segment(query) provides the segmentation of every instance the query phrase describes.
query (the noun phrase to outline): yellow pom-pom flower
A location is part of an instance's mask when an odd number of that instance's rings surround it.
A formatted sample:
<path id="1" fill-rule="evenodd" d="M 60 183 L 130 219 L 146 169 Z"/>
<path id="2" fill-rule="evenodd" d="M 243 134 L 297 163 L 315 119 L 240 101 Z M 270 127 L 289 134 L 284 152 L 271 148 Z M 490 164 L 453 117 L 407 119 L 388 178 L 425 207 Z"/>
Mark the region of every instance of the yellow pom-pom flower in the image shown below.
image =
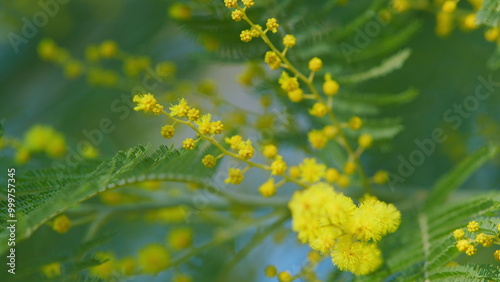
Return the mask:
<path id="1" fill-rule="evenodd" d="M 308 139 L 312 147 L 316 149 L 321 149 L 325 147 L 327 143 L 328 139 L 327 137 L 322 130 L 311 130 L 308 134 Z"/>
<path id="2" fill-rule="evenodd" d="M 324 164 L 320 164 L 316 163 L 316 159 L 312 158 L 307 158 L 303 160 L 303 162 L 299 165 L 300 171 L 301 182 L 302 181 L 312 183 L 319 181 L 325 174 L 326 170 L 326 166 Z"/>
<path id="3" fill-rule="evenodd" d="M 172 230 L 169 234 L 167 238 L 167 242 L 170 247 L 174 250 L 180 250 L 185 249 L 191 246 L 193 241 L 193 234 L 192 229 L 188 228 L 179 228 Z"/>
<path id="4" fill-rule="evenodd" d="M 146 274 L 151 274 L 155 275 L 162 271 L 167 269 L 169 266 L 171 261 L 171 257 L 169 253 L 166 248 L 162 245 L 158 244 L 151 244 L 146 246 L 139 251 L 139 263 L 141 271 Z"/>
<path id="5" fill-rule="evenodd" d="M 349 129 L 350 128 L 354 130 L 357 130 L 362 127 L 362 119 L 357 116 L 353 116 L 348 122 Z"/>
<path id="6" fill-rule="evenodd" d="M 245 42 L 249 42 L 251 41 L 253 37 L 252 35 L 252 31 L 250 30 L 243 30 L 240 35 L 240 37 L 241 41 Z"/>
<path id="7" fill-rule="evenodd" d="M 287 72 L 282 72 L 282 74 L 278 82 L 283 90 L 290 92 L 295 90 L 299 88 L 299 83 L 296 77 L 290 77 Z"/>
<path id="8" fill-rule="evenodd" d="M 480 226 L 479 226 L 478 222 L 474 221 L 472 221 L 468 223 L 467 228 L 469 232 L 476 232 L 478 231 Z"/>
<path id="9" fill-rule="evenodd" d="M 353 241 L 351 237 L 346 237 L 339 239 L 332 254 L 332 261 L 341 271 L 349 271 L 357 275 L 364 275 L 372 272 L 379 268 L 382 262 L 381 252 L 375 244 L 371 243 Z"/>
<path id="10" fill-rule="evenodd" d="M 48 278 L 51 279 L 58 277 L 61 275 L 61 264 L 57 262 L 52 263 L 43 265 L 41 269 L 43 274 Z"/>
<path id="11" fill-rule="evenodd" d="M 287 93 L 288 96 L 290 100 L 291 101 L 295 103 L 299 102 L 303 100 L 304 93 L 302 89 L 298 88 L 299 89 L 296 89 Z"/>
<path id="12" fill-rule="evenodd" d="M 294 46 L 295 46 L 296 42 L 296 38 L 292 35 L 288 34 L 283 38 L 283 45 L 286 47 L 290 48 Z"/>
<path id="13" fill-rule="evenodd" d="M 278 281 L 281 282 L 289 282 L 293 280 L 293 278 L 291 274 L 289 274 L 291 273 L 287 271 L 283 271 L 278 274 Z"/>
<path id="14" fill-rule="evenodd" d="M 175 129 L 174 126 L 170 125 L 166 125 L 162 127 L 161 131 L 161 135 L 165 138 L 169 139 L 173 137 L 175 133 Z"/>
<path id="15" fill-rule="evenodd" d="M 276 276 L 277 274 L 277 268 L 273 265 L 267 265 L 265 268 L 264 272 L 267 277 L 271 278 Z"/>
<path id="16" fill-rule="evenodd" d="M 196 144 L 195 140 L 191 138 L 189 138 L 185 139 L 182 143 L 183 144 L 182 146 L 183 148 L 188 150 L 192 150 L 194 149 Z"/>
<path id="17" fill-rule="evenodd" d="M 270 178 L 270 179 L 262 184 L 259 188 L 259 192 L 260 192 L 262 196 L 267 197 L 271 197 L 275 195 L 276 193 L 276 187 L 274 183 L 274 179 L 272 178 Z"/>
<path id="18" fill-rule="evenodd" d="M 463 238 L 464 238 L 465 234 L 464 230 L 462 229 L 456 229 L 455 231 L 454 229 L 453 235 L 455 239 L 459 240 Z"/>
<path id="19" fill-rule="evenodd" d="M 359 136 L 358 141 L 358 145 L 363 148 L 367 148 L 371 146 L 373 141 L 373 136 L 369 134 L 363 134 Z"/>
<path id="20" fill-rule="evenodd" d="M 206 167 L 211 168 L 215 166 L 216 164 L 216 158 L 212 155 L 206 155 L 202 160 L 202 162 Z"/>
<path id="21" fill-rule="evenodd" d="M 317 57 L 315 57 L 311 59 L 308 64 L 309 70 L 313 72 L 316 72 L 321 70 L 323 66 L 323 63 L 321 59 Z"/>
<path id="22" fill-rule="evenodd" d="M 326 95 L 331 96 L 337 94 L 339 89 L 339 85 L 336 81 L 331 78 L 331 74 L 327 73 L 325 76 L 325 81 L 323 84 L 323 91 Z"/>
<path id="23" fill-rule="evenodd" d="M 157 101 L 153 95 L 148 93 L 143 95 L 139 94 L 140 95 L 135 95 L 133 99 L 133 102 L 137 103 L 137 106 L 133 108 L 135 111 L 139 111 L 143 110 L 145 112 L 151 112 L 157 115 L 159 115 L 163 110 L 163 106 L 157 103 Z"/>
<path id="24" fill-rule="evenodd" d="M 267 51 L 265 55 L 264 61 L 269 65 L 270 69 L 274 70 L 279 68 L 282 62 L 281 60 L 275 52 L 271 51 Z"/>
<path id="25" fill-rule="evenodd" d="M 327 107 L 324 103 L 318 102 L 313 105 L 313 106 L 309 111 L 309 112 L 312 116 L 321 117 L 325 116 L 328 111 Z"/>
<path id="26" fill-rule="evenodd" d="M 239 149 L 238 153 L 240 157 L 247 160 L 253 158 L 254 154 L 255 154 L 255 150 L 250 139 L 247 140 L 239 143 Z"/>
<path id="27" fill-rule="evenodd" d="M 263 151 L 263 155 L 267 158 L 271 159 L 275 157 L 278 153 L 278 149 L 275 145 L 271 144 L 268 144 L 264 146 Z"/>
<path id="28" fill-rule="evenodd" d="M 226 136 L 225 141 L 226 143 L 230 144 L 231 148 L 231 149 L 236 150 L 241 146 L 239 145 L 243 142 L 243 138 L 239 135 L 235 135 L 229 138 L 227 137 Z"/>
<path id="29" fill-rule="evenodd" d="M 266 23 L 266 25 L 267 29 L 274 33 L 276 33 L 279 26 L 279 25 L 276 19 L 274 18 L 269 18 Z"/>
<path id="30" fill-rule="evenodd" d="M 242 171 L 240 169 L 236 168 L 229 168 L 228 173 L 228 177 L 225 181 L 225 183 L 229 183 L 234 185 L 238 185 L 239 184 L 243 181 L 244 177 L 244 175 Z"/>
<path id="31" fill-rule="evenodd" d="M 242 20 L 244 15 L 242 11 L 240 10 L 234 10 L 231 15 L 232 19 L 237 22 L 241 21 Z"/>
<path id="32" fill-rule="evenodd" d="M 57 216 L 54 220 L 52 226 L 53 230 L 61 234 L 66 233 L 71 227 L 71 220 L 65 215 L 64 214 Z"/>
<path id="33" fill-rule="evenodd" d="M 271 163 L 271 174 L 274 175 L 281 175 L 285 173 L 287 168 L 286 162 L 284 161 L 283 160 L 282 156 L 278 155 L 275 160 Z"/>
<path id="34" fill-rule="evenodd" d="M 333 168 L 330 168 L 326 170 L 325 175 L 325 180 L 331 183 L 334 183 L 339 180 L 340 174 L 337 170 Z"/>
<path id="35" fill-rule="evenodd" d="M 237 0 L 224 0 L 224 3 L 226 7 L 231 9 L 232 8 L 236 8 L 238 5 Z"/>

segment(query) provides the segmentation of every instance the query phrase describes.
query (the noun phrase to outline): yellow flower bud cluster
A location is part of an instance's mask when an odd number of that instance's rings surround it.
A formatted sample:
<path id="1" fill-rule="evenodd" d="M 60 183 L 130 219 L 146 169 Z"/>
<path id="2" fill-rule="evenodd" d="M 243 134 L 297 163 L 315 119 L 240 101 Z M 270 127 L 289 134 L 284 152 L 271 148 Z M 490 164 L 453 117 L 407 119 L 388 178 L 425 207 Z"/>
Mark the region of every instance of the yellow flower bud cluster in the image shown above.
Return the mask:
<path id="1" fill-rule="evenodd" d="M 475 255 L 477 251 L 477 247 L 481 245 L 486 248 L 487 248 L 500 243 L 500 224 L 498 224 L 494 230 L 487 230 L 483 229 L 477 221 L 470 221 L 465 228 L 457 229 L 453 231 L 453 237 L 457 240 L 455 245 L 458 251 L 464 253 L 469 256 Z M 493 254 L 493 257 L 498 261 L 500 261 L 500 253 L 497 249 Z"/>

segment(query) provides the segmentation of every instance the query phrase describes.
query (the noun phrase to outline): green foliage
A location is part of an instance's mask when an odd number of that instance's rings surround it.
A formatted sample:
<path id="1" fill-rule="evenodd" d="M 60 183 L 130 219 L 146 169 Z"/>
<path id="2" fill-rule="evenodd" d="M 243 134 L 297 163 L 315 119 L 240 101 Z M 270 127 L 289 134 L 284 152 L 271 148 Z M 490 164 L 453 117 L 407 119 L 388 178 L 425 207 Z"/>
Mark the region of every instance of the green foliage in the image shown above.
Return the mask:
<path id="1" fill-rule="evenodd" d="M 477 14 L 476 19 L 477 19 L 479 23 L 487 25 L 492 27 L 496 27 L 499 25 L 500 21 L 500 4 L 498 1 L 494 0 L 485 0 L 482 7 Z"/>
<path id="2" fill-rule="evenodd" d="M 469 156 L 463 161 L 451 172 L 440 178 L 432 190 L 427 203 L 427 207 L 431 208 L 444 202 L 448 197 L 452 193 L 474 172 L 485 163 L 495 157 L 500 151 L 500 146 L 486 146 L 478 150 Z"/>
<path id="3" fill-rule="evenodd" d="M 17 204 L 19 203 L 17 214 L 18 224 L 17 228 L 18 240 L 29 238 L 42 224 L 71 207 L 104 191 L 148 180 L 175 181 L 190 181 L 203 184 L 209 182 L 212 170 L 205 167 L 201 164 L 202 152 L 198 149 L 192 151 L 176 150 L 163 146 L 150 155 L 147 154 L 149 146 L 145 147 L 140 145 L 125 152 L 119 152 L 110 161 L 82 163 L 75 167 L 58 168 L 51 168 L 27 173 L 25 177 L 17 180 L 24 184 L 18 188 Z M 2 208 L 2 220 L 7 218 L 6 210 L 7 201 L 1 201 Z M 0 232 L 0 237 L 3 241 L 9 235 L 5 229 Z M 5 252 L 6 244 L 0 247 L 0 252 Z"/>
<path id="4" fill-rule="evenodd" d="M 376 273 L 363 277 L 356 277 L 360 281 L 418 281 L 435 280 L 456 281 L 455 279 L 462 281 L 483 281 L 488 278 L 492 281 L 497 281 L 499 267 L 492 265 L 460 265 L 452 268 L 446 265 L 455 260 L 460 254 L 455 246 L 456 241 L 451 234 L 456 228 L 462 228 L 471 220 L 477 220 L 483 216 L 497 215 L 500 210 L 500 192 L 492 192 L 452 202 L 446 202 L 449 195 L 475 171 L 498 153 L 498 146 L 487 146 L 480 149 L 468 157 L 436 183 L 428 198 L 427 205 L 413 213 L 407 212 L 397 235 L 398 239 L 392 241 L 388 247 L 392 251 L 388 253 L 384 267 Z M 488 219 L 478 221 L 487 230 L 491 230 L 496 226 Z"/>

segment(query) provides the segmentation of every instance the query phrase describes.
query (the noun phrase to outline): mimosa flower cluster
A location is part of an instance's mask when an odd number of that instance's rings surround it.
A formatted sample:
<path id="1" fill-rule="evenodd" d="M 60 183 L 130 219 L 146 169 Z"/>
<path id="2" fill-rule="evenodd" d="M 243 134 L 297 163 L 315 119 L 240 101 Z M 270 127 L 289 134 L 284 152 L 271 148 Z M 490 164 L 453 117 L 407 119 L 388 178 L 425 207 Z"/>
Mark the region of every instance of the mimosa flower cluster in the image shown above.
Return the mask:
<path id="1" fill-rule="evenodd" d="M 494 230 L 483 228 L 480 225 L 477 221 L 471 221 L 465 228 L 457 229 L 453 232 L 453 237 L 457 240 L 455 245 L 458 251 L 462 252 L 469 256 L 475 255 L 479 246 L 486 248 L 492 247 L 494 245 L 500 245 L 500 224 L 498 224 Z M 495 250 L 493 254 L 494 258 L 498 261 L 500 261 L 500 250 Z"/>
<path id="2" fill-rule="evenodd" d="M 401 215 L 394 205 L 385 203 L 372 196 L 367 196 L 361 200 L 360 204 L 356 206 L 352 199 L 334 190 L 332 186 L 324 183 L 318 183 L 303 191 L 295 192 L 289 204 L 293 219 L 292 227 L 294 231 L 298 232 L 298 237 L 301 242 L 309 244 L 311 248 L 321 253 L 331 255 L 333 263 L 338 266 L 340 270 L 349 271 L 357 275 L 363 275 L 374 271 L 381 265 L 382 261 L 381 253 L 376 244 L 384 236 L 397 230 L 401 220 Z"/>

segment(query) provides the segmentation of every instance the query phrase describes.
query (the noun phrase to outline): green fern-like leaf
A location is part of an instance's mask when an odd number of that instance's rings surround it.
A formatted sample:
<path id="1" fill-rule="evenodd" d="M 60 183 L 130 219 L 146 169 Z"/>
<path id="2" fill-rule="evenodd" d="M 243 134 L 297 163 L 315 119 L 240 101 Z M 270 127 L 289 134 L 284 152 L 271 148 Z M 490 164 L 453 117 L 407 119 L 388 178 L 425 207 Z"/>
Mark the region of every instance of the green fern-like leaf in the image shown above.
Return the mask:
<path id="1" fill-rule="evenodd" d="M 488 25 L 492 27 L 496 27 L 499 25 L 500 21 L 500 3 L 496 0 L 485 0 L 483 4 L 481 9 L 478 12 L 476 16 L 477 21 L 480 23 Z"/>

